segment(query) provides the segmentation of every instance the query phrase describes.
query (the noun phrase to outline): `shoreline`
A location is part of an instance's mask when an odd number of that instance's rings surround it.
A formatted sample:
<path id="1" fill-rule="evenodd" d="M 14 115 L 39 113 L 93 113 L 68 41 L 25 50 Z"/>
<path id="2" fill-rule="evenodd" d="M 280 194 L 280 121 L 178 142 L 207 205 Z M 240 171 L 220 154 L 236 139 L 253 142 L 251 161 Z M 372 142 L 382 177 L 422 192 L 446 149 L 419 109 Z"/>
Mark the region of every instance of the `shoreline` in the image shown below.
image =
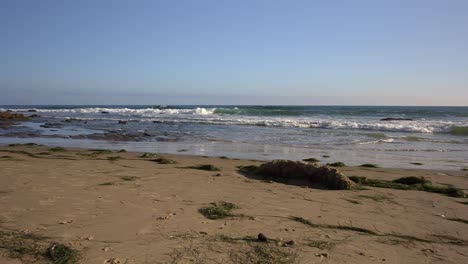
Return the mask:
<path id="1" fill-rule="evenodd" d="M 368 187 L 357 190 L 330 190 L 266 180 L 240 173 L 238 166 L 261 165 L 261 161 L 243 160 L 184 155 L 160 154 L 143 158 L 141 152 L 123 152 L 92 149 L 63 148 L 31 145 L 23 146 L 0 146 L 0 263 L 17 263 L 18 259 L 26 263 L 36 256 L 30 252 L 14 257 L 2 244 L 13 235 L 23 243 L 32 243 L 25 235 L 30 234 L 38 238 L 34 243 L 61 243 L 79 253 L 79 263 L 122 263 L 185 263 L 190 260 L 211 263 L 238 263 L 235 259 L 245 259 L 259 250 L 265 250 L 273 257 L 289 256 L 292 263 L 314 263 L 324 261 L 331 263 L 373 263 L 377 262 L 396 263 L 406 262 L 417 263 L 437 262 L 442 263 L 462 263 L 467 260 L 468 234 L 466 227 L 468 199 L 421 191 Z M 468 172 L 459 171 L 384 168 L 343 167 L 338 169 L 348 176 L 357 175 L 379 180 L 392 180 L 407 176 L 424 177 L 438 186 L 452 185 L 466 191 L 468 187 Z M 204 208 L 223 205 L 222 201 L 233 207 L 224 219 L 209 219 L 202 214 Z M 211 165 L 219 170 L 208 171 L 195 168 L 200 165 Z M 269 239 L 267 244 L 257 240 L 260 232 Z"/>
<path id="2" fill-rule="evenodd" d="M 365 109 L 350 107 L 345 109 L 330 107 L 277 107 L 272 109 L 259 106 L 240 108 L 221 107 L 210 109 L 190 107 L 160 108 L 93 108 L 66 106 L 59 108 L 46 106 L 38 109 L 18 109 L 20 113 L 8 112 L 1 112 L 6 119 L 0 123 L 6 125 L 16 122 L 16 124 L 0 130 L 0 144 L 35 142 L 39 144 L 58 146 L 90 148 L 98 144 L 100 148 L 113 149 L 124 148 L 131 151 L 152 151 L 171 154 L 184 154 L 208 156 L 224 156 L 241 159 L 274 160 L 279 159 L 300 160 L 313 157 L 327 163 L 341 161 L 353 166 L 370 163 L 385 167 L 418 169 L 422 165 L 427 169 L 461 169 L 468 168 L 468 162 L 465 157 L 468 142 L 463 128 L 458 126 L 457 135 L 434 133 L 443 127 L 456 123 L 463 126 L 464 114 L 459 111 L 447 109 L 447 113 L 454 117 L 452 121 L 437 117 L 432 120 L 430 109 L 407 109 L 403 107 L 382 113 L 380 109 L 371 106 Z M 246 119 L 247 123 L 237 122 Z M 378 121 L 382 119 L 390 121 Z"/>
<path id="3" fill-rule="evenodd" d="M 305 148 L 284 146 L 241 143 L 216 141 L 202 142 L 168 142 L 164 141 L 152 142 L 114 141 L 90 139 L 76 139 L 52 137 L 0 137 L 0 146 L 5 146 L 15 143 L 21 144 L 34 143 L 51 146 L 58 146 L 87 149 L 92 148 L 100 148 L 116 150 L 123 149 L 133 152 L 155 152 L 167 154 L 180 155 L 206 156 L 213 157 L 225 156 L 230 158 L 239 159 L 268 161 L 279 159 L 300 160 L 312 157 L 321 160 L 322 163 L 329 163 L 341 161 L 352 166 L 358 166 L 362 164 L 369 163 L 376 164 L 385 168 L 417 169 L 440 170 L 462 170 L 468 167 L 466 161 L 462 162 L 446 161 L 440 158 L 435 158 L 420 156 L 415 158 L 412 151 L 402 152 L 395 152 L 391 151 L 381 152 L 374 152 L 355 149 L 335 149 L 323 147 Z M 444 156 L 444 151 L 439 153 Z"/>

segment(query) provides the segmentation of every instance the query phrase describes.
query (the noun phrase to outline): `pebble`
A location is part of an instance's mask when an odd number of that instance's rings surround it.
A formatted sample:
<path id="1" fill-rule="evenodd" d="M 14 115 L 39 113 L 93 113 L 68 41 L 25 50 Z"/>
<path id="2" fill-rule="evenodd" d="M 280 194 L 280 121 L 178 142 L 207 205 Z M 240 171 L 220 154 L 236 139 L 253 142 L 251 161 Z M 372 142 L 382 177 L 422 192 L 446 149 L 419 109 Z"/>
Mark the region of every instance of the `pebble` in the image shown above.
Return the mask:
<path id="1" fill-rule="evenodd" d="M 110 247 L 105 247 L 101 249 L 106 252 L 108 251 L 111 251 L 113 249 Z"/>

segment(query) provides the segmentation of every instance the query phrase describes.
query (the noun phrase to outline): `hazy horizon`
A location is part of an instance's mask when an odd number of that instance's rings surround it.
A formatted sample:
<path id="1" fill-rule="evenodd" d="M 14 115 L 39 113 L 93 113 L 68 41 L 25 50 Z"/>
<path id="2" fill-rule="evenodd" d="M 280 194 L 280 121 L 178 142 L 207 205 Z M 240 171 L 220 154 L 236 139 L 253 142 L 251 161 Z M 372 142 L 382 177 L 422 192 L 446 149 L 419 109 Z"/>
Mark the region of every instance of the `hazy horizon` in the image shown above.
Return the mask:
<path id="1" fill-rule="evenodd" d="M 352 1 L 232 1 L 111 1 L 5 0 L 0 3 L 0 30 L 4 41 L 0 43 L 0 56 L 3 62 L 0 71 L 0 105 L 329 105 L 410 106 L 468 106 L 468 31 L 468 1 L 409 0 L 381 1 L 362 0 Z"/>

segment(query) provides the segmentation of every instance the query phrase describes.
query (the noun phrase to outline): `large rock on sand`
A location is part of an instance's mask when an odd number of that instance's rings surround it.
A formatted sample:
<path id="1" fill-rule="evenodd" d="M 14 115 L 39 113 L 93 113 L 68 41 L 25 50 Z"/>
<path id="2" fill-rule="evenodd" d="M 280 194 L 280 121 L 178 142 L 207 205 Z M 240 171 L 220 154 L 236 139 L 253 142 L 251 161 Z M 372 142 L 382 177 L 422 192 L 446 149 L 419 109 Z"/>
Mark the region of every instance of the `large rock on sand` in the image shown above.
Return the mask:
<path id="1" fill-rule="evenodd" d="M 297 161 L 283 160 L 276 160 L 274 161 L 265 163 L 260 166 L 257 172 L 264 177 L 273 179 L 274 180 L 287 180 L 291 179 L 300 180 L 305 180 L 321 185 L 326 188 L 338 190 L 345 189 L 352 189 L 356 187 L 355 183 L 342 173 L 336 169 L 328 166 Z"/>

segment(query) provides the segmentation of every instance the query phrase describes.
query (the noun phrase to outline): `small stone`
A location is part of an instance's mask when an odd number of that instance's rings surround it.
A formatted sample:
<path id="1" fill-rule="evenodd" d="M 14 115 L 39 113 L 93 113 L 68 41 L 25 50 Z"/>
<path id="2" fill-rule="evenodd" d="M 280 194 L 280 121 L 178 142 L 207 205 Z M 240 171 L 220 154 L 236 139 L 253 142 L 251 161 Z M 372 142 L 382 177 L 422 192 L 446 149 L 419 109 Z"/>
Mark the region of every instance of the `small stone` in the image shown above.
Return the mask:
<path id="1" fill-rule="evenodd" d="M 258 236 L 258 241 L 263 242 L 267 242 L 268 240 L 268 239 L 263 233 L 259 233 Z"/>
<path id="2" fill-rule="evenodd" d="M 207 235 L 208 233 L 204 231 L 200 231 L 199 234 L 203 235 Z"/>
<path id="3" fill-rule="evenodd" d="M 285 244 L 289 246 L 291 246 L 295 245 L 295 241 L 293 240 L 288 240 L 290 241 L 286 241 Z"/>
<path id="4" fill-rule="evenodd" d="M 108 251 L 111 251 L 113 249 L 110 247 L 105 247 L 101 249 L 106 252 Z"/>

